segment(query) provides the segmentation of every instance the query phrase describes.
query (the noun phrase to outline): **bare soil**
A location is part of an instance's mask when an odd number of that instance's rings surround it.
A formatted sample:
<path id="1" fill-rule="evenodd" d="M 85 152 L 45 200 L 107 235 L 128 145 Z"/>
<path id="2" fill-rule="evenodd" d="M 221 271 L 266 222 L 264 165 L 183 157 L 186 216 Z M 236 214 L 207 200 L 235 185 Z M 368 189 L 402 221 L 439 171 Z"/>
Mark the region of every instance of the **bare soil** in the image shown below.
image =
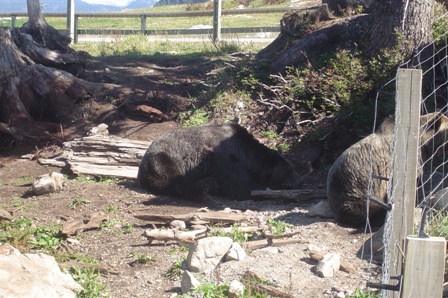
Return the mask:
<path id="1" fill-rule="evenodd" d="M 143 234 L 151 225 L 132 216 L 139 210 L 161 214 L 178 214 L 194 212 L 203 207 L 216 211 L 230 208 L 235 212 L 247 215 L 247 224 L 263 223 L 270 217 L 293 224 L 293 229 L 302 232 L 297 236 L 309 242 L 278 247 L 278 251 L 254 250 L 245 261 L 224 263 L 216 270 L 214 279 L 219 282 L 229 282 L 233 279 L 239 279 L 248 270 L 258 272 L 273 286 L 295 297 L 343 297 L 359 288 L 364 289 L 367 281 L 376 281 L 379 267 L 357 257 L 357 251 L 370 235 L 358 230 L 340 226 L 330 219 L 309 216 L 308 209 L 319 200 L 302 202 L 282 200 L 273 200 L 233 202 L 222 198 L 211 197 L 204 203 L 163 196 L 154 196 L 140 189 L 134 181 L 109 181 L 95 182 L 84 179 L 67 179 L 62 191 L 48 195 L 36 196 L 31 192 L 31 184 L 37 176 L 62 169 L 39 165 L 36 160 L 22 159 L 21 154 L 43 152 L 51 144 L 46 140 L 37 138 L 31 143 L 19 143 L 5 137 L 1 142 L 2 152 L 0 159 L 0 206 L 12 213 L 14 218 L 22 216 L 31 218 L 39 225 L 63 224 L 98 211 L 106 211 L 110 221 L 114 223 L 111 227 L 86 231 L 75 237 L 80 241 L 65 246 L 73 253 L 79 252 L 98 259 L 103 267 L 108 269 L 108 273 L 102 276 L 112 297 L 170 297 L 180 293 L 180 280 L 166 275 L 171 266 L 182 256 L 186 256 L 187 252 L 176 250 L 176 244 L 157 242 L 150 244 Z M 89 129 L 103 122 L 108 124 L 111 135 L 134 139 L 151 140 L 167 131 L 179 127 L 175 116 L 188 108 L 190 95 L 198 92 L 197 87 L 213 67 L 211 61 L 201 61 L 181 62 L 174 59 L 128 59 L 116 58 L 93 59 L 85 72 L 78 75 L 90 80 L 120 84 L 134 102 L 149 100 L 153 106 L 167 116 L 166 120 L 158 122 L 141 116 L 128 113 L 114 99 L 85 103 L 79 106 L 81 119 L 55 133 L 54 144 L 62 145 L 63 141 L 85 135 Z M 330 278 L 320 278 L 315 271 L 316 263 L 309 258 L 309 246 L 325 253 L 336 253 L 357 268 L 356 275 L 340 271 Z M 322 187 L 325 183 L 325 172 L 322 168 L 307 176 L 306 186 Z M 133 262 L 132 254 L 142 253 L 154 257 L 154 261 L 144 265 Z M 76 199 L 87 203 L 75 208 L 70 207 Z M 304 175 L 308 169 L 299 168 Z M 309 147 L 308 152 L 319 151 Z"/>

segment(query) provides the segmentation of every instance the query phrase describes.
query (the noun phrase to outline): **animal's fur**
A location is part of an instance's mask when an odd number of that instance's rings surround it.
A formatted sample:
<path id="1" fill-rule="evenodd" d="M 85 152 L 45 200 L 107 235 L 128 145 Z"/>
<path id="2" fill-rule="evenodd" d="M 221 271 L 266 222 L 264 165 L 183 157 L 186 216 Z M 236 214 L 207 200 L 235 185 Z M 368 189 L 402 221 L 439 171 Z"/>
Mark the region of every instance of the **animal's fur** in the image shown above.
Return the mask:
<path id="1" fill-rule="evenodd" d="M 141 187 L 151 192 L 159 194 L 166 194 L 194 199 L 201 197 L 206 193 L 221 194 L 236 200 L 248 199 L 252 190 L 269 188 L 277 188 L 287 183 L 296 186 L 300 185 L 302 178 L 295 172 L 290 164 L 274 150 L 268 148 L 260 143 L 244 128 L 236 124 L 225 124 L 221 125 L 185 128 L 166 133 L 152 143 L 146 152 L 139 167 L 138 178 Z"/>
<path id="2" fill-rule="evenodd" d="M 379 226 L 384 223 L 386 211 L 376 203 L 370 202 L 368 210 L 366 196 L 369 195 L 383 202 L 387 202 L 387 181 L 379 179 L 371 179 L 375 176 L 389 178 L 394 136 L 394 118 L 388 117 L 380 126 L 375 133 L 370 135 L 348 148 L 333 164 L 328 174 L 327 183 L 327 193 L 330 207 L 336 220 L 341 223 L 356 226 L 364 226 L 368 216 L 371 224 Z M 443 145 L 448 138 L 448 118 L 441 113 L 431 113 L 420 117 L 421 129 L 420 133 L 421 149 L 420 156 L 425 160 L 438 150 L 443 150 Z"/>

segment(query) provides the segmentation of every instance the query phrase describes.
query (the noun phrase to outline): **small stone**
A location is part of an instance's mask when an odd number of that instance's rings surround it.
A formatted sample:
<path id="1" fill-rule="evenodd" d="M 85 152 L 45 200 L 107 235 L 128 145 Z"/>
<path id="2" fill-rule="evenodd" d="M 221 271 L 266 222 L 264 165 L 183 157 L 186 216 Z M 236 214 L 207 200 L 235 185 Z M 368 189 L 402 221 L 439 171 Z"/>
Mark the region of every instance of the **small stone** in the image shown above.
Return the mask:
<path id="1" fill-rule="evenodd" d="M 233 261 L 231 260 L 240 261 L 246 258 L 247 256 L 246 252 L 244 250 L 239 243 L 235 242 L 232 245 L 232 246 L 225 256 L 225 260 L 228 261 Z"/>
<path id="2" fill-rule="evenodd" d="M 32 188 L 33 192 L 37 195 L 41 195 L 55 192 L 61 189 L 62 189 L 63 177 L 63 175 L 59 173 L 54 172 L 50 174 L 46 174 L 38 176 L 32 186 Z"/>
<path id="3" fill-rule="evenodd" d="M 322 277 L 331 277 L 335 274 L 334 273 L 338 271 L 340 266 L 340 257 L 338 254 L 330 253 L 325 255 L 321 261 L 320 260 L 316 268 L 316 270 L 317 274 Z"/>
<path id="4" fill-rule="evenodd" d="M 222 259 L 229 250 L 233 243 L 232 239 L 228 237 L 208 237 L 198 240 L 196 243 L 189 251 L 187 258 L 188 269 L 193 272 L 206 272 L 214 270 L 216 266 L 220 263 Z"/>
<path id="5" fill-rule="evenodd" d="M 242 297 L 244 293 L 245 287 L 241 282 L 234 280 L 229 284 L 228 295 L 228 297 L 231 298 L 238 298 Z"/>
<path id="6" fill-rule="evenodd" d="M 184 221 L 180 220 L 174 220 L 170 222 L 170 227 L 171 229 L 180 230 L 185 230 L 186 228 L 186 223 Z"/>
<path id="7" fill-rule="evenodd" d="M 187 294 L 193 288 L 194 288 L 201 284 L 200 283 L 194 276 L 192 273 L 186 270 L 185 270 L 182 277 L 181 284 L 181 293 L 183 294 Z"/>

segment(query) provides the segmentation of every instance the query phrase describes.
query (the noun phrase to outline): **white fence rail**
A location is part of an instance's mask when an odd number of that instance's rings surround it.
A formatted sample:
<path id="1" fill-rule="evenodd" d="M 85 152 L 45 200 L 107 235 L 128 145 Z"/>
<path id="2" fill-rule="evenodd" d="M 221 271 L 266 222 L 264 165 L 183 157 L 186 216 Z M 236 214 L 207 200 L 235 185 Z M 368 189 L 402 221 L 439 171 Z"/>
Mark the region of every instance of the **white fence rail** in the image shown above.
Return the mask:
<path id="1" fill-rule="evenodd" d="M 136 13 L 124 13 L 120 12 L 108 13 L 74 13 L 74 35 L 73 37 L 75 44 L 78 40 L 78 35 L 130 35 L 134 34 L 155 35 L 208 35 L 219 36 L 219 34 L 251 33 L 262 32 L 280 32 L 280 25 L 276 26 L 236 28 L 221 28 L 219 22 L 213 22 L 213 29 L 181 29 L 159 30 L 153 30 L 147 29 L 147 19 L 152 18 L 166 18 L 214 16 L 214 10 L 204 10 L 202 11 L 168 12 Z M 80 18 L 135 18 L 140 19 L 140 30 L 118 29 L 79 29 L 79 22 Z M 221 15 L 234 15 L 263 14 L 285 12 L 311 11 L 319 9 L 328 9 L 326 4 L 306 7 L 281 7 L 257 9 L 233 9 L 221 10 Z M 28 13 L 0 13 L 0 18 L 11 18 L 12 27 L 16 27 L 16 21 L 18 17 L 28 17 Z M 46 17 L 67 18 L 68 13 L 46 13 Z M 69 27 L 65 32 L 71 32 Z"/>

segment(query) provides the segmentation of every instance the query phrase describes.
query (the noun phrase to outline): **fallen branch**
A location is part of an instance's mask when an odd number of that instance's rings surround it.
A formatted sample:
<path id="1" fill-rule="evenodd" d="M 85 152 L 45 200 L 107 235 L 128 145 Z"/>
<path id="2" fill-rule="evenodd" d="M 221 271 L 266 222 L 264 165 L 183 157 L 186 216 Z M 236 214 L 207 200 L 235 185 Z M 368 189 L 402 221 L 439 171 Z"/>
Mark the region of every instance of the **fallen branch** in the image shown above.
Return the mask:
<path id="1" fill-rule="evenodd" d="M 268 239 L 252 241 L 245 242 L 243 246 L 249 250 L 253 250 L 262 248 L 270 246 L 276 247 L 295 243 L 309 243 L 309 241 L 307 240 L 296 238 L 291 238 L 289 239 Z"/>
<path id="2" fill-rule="evenodd" d="M 263 190 L 255 190 L 251 192 L 251 196 L 258 197 L 262 197 L 268 199 L 280 199 L 297 200 L 301 201 L 317 199 L 327 198 L 327 193 L 325 189 L 316 189 L 305 189 L 283 190 L 273 190 L 269 189 Z"/>
<path id="3" fill-rule="evenodd" d="M 153 229 L 151 230 L 146 230 L 144 234 L 148 239 L 150 244 L 151 244 L 153 240 L 169 241 L 171 240 L 185 242 L 189 242 L 197 240 L 206 237 L 207 233 L 207 230 L 182 231 L 168 229 Z"/>
<path id="4" fill-rule="evenodd" d="M 264 237 L 268 239 L 283 239 L 292 237 L 303 232 L 300 231 L 296 231 L 294 232 L 278 235 L 276 235 L 264 233 Z"/>
<path id="5" fill-rule="evenodd" d="M 156 223 L 165 223 L 167 224 L 174 220 L 181 220 L 189 224 L 198 224 L 221 223 L 233 223 L 241 221 L 245 219 L 245 216 L 239 214 L 219 212 L 199 212 L 197 213 L 193 213 L 173 215 L 161 214 L 146 214 L 142 213 L 138 214 L 134 214 L 135 218 Z"/>
<path id="6" fill-rule="evenodd" d="M 344 271 L 348 273 L 355 273 L 357 272 L 356 267 L 346 261 L 345 261 L 341 259 L 340 262 L 340 270 Z M 324 254 L 320 252 L 313 250 L 311 250 L 309 254 L 311 259 L 318 262 L 324 257 Z"/>

